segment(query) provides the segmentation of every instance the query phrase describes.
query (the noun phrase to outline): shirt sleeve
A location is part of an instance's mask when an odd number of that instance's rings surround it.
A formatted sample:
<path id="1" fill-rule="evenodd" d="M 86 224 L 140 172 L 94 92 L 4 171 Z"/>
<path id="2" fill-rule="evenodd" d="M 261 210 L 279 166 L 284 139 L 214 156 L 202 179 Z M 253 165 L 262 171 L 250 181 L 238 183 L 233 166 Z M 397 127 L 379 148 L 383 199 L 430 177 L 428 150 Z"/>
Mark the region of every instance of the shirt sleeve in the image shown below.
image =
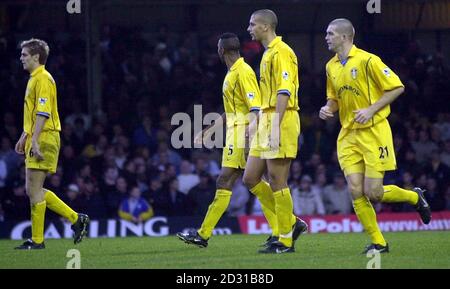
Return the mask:
<path id="1" fill-rule="evenodd" d="M 259 110 L 261 106 L 261 98 L 259 89 L 256 78 L 254 72 L 246 72 L 238 76 L 239 77 L 241 88 L 241 92 L 244 96 L 244 100 L 248 107 L 250 112 Z"/>
<path id="2" fill-rule="evenodd" d="M 277 94 L 285 94 L 289 96 L 296 94 L 295 89 L 294 78 L 299 76 L 295 73 L 294 69 L 297 68 L 297 59 L 291 55 L 283 51 L 279 51 L 278 53 L 274 55 L 274 73 L 275 81 L 277 89 Z"/>
<path id="3" fill-rule="evenodd" d="M 386 91 L 392 90 L 399 87 L 404 87 L 404 86 L 399 77 L 386 65 L 382 61 L 379 57 L 373 57 L 369 60 L 368 67 L 368 73 L 371 78 L 381 90 Z"/>
<path id="4" fill-rule="evenodd" d="M 42 78 L 37 81 L 36 86 L 36 114 L 39 115 L 49 118 L 51 114 L 52 102 L 51 87 L 51 83 L 49 79 Z"/>
<path id="5" fill-rule="evenodd" d="M 326 74 L 327 78 L 326 87 L 327 99 L 337 100 L 337 98 L 333 84 L 331 80 L 331 76 L 329 72 L 328 67 L 326 70 Z"/>

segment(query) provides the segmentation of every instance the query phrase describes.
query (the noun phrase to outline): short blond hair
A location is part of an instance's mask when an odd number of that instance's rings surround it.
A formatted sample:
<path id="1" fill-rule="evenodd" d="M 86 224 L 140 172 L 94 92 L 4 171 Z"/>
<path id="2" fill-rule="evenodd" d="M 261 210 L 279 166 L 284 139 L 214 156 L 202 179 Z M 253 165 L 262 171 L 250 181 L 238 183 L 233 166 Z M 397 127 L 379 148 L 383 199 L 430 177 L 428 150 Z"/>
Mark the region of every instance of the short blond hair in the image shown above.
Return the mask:
<path id="1" fill-rule="evenodd" d="M 278 24 L 278 20 L 276 15 L 272 10 L 266 9 L 261 9 L 261 10 L 254 11 L 252 15 L 257 15 L 261 17 L 261 19 L 264 23 L 269 25 L 275 32 L 276 29 Z"/>
<path id="2" fill-rule="evenodd" d="M 30 39 L 25 41 L 21 42 L 20 46 L 23 50 L 23 48 L 27 48 L 30 54 L 30 55 L 34 55 L 39 54 L 39 63 L 43 65 L 47 63 L 46 62 L 48 58 L 50 49 L 49 48 L 48 44 L 44 41 L 39 39 L 33 38 Z"/>
<path id="3" fill-rule="evenodd" d="M 343 34 L 347 35 L 351 39 L 353 39 L 355 34 L 355 30 L 353 25 L 350 20 L 349 20 L 345 18 L 339 18 L 332 21 L 331 21 L 329 25 L 333 25 L 336 26 L 337 31 L 339 34 Z"/>

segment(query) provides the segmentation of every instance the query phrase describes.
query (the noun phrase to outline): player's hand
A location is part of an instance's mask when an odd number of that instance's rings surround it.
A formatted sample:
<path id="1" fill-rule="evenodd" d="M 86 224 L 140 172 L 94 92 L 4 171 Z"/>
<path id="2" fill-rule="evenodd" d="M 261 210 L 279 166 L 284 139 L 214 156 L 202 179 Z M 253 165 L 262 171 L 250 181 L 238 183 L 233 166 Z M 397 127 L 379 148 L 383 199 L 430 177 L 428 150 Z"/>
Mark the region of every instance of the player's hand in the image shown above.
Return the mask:
<path id="1" fill-rule="evenodd" d="M 16 153 L 23 155 L 25 152 L 25 147 L 26 139 L 26 135 L 25 137 L 21 137 L 17 143 L 16 142 L 15 149 Z"/>
<path id="2" fill-rule="evenodd" d="M 326 120 L 330 118 L 334 117 L 334 115 L 331 111 L 329 107 L 329 106 L 326 105 L 322 107 L 321 108 L 319 112 L 319 116 L 322 120 Z"/>
<path id="3" fill-rule="evenodd" d="M 199 132 L 194 138 L 194 144 L 201 145 L 203 144 L 203 131 Z"/>
<path id="4" fill-rule="evenodd" d="M 276 150 L 278 150 L 280 146 L 280 129 L 277 127 L 273 127 L 269 136 L 269 147 L 271 151 Z"/>
<path id="5" fill-rule="evenodd" d="M 43 159 L 43 154 L 41 153 L 39 143 L 36 141 L 32 141 L 32 148 L 31 148 L 33 155 L 38 161 L 42 161 L 44 158 Z"/>
<path id="6" fill-rule="evenodd" d="M 355 117 L 354 119 L 356 123 L 364 124 L 368 122 L 373 116 L 374 115 L 374 111 L 371 110 L 373 109 L 367 108 L 363 109 L 352 111 L 355 113 Z"/>

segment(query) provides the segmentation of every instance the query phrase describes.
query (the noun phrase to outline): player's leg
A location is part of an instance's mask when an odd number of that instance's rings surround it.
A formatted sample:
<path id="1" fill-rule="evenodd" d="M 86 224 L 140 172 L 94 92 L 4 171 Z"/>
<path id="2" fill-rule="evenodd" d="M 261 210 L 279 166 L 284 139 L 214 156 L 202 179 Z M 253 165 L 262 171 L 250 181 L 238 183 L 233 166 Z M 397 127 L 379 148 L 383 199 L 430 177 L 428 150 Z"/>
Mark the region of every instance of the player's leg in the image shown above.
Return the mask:
<path id="1" fill-rule="evenodd" d="M 272 230 L 272 239 L 277 239 L 279 235 L 278 223 L 276 214 L 275 213 L 275 202 L 272 190 L 268 182 L 267 182 L 262 178 L 266 170 L 266 161 L 261 159 L 261 158 L 250 155 L 248 158 L 243 177 L 243 182 L 249 189 L 258 199 L 261 204 L 262 211 Z"/>
<path id="2" fill-rule="evenodd" d="M 44 197 L 48 208 L 57 214 L 67 219 L 72 223 L 71 227 L 74 232 L 74 243 L 76 244 L 82 241 L 84 237 L 87 233 L 87 228 L 90 220 L 88 215 L 76 212 L 60 199 L 56 194 L 49 190 L 44 188 Z"/>
<path id="3" fill-rule="evenodd" d="M 386 246 L 386 242 L 378 226 L 375 211 L 370 201 L 364 193 L 364 163 L 360 162 L 358 164 L 348 167 L 344 171 L 348 186 L 349 191 L 352 197 L 354 210 L 366 233 L 370 236 L 372 244 L 376 244 L 382 246 Z"/>
<path id="4" fill-rule="evenodd" d="M 377 196 L 380 202 L 393 203 L 402 202 L 406 202 L 414 206 L 418 204 L 419 198 L 417 191 L 407 190 L 399 187 L 395 185 L 384 185 L 383 188 L 381 196 Z"/>
<path id="5" fill-rule="evenodd" d="M 391 202 L 406 202 L 414 206 L 416 210 L 419 214 L 423 223 L 425 224 L 429 224 L 432 218 L 431 209 L 424 195 L 425 190 L 418 187 L 416 187 L 412 190 L 407 190 L 394 185 L 384 185 L 383 188 L 383 194 L 381 202 L 393 203 Z"/>
<path id="6" fill-rule="evenodd" d="M 72 224 L 76 223 L 76 222 L 78 218 L 78 214 L 60 199 L 56 194 L 49 190 L 44 188 L 43 190 L 44 192 L 44 198 L 46 202 L 48 208 L 54 212 L 70 221 Z"/>
<path id="7" fill-rule="evenodd" d="M 216 188 L 217 188 L 214 200 L 210 205 L 207 212 L 203 222 L 198 232 L 198 233 L 203 239 L 207 240 L 211 237 L 213 230 L 222 216 L 226 210 L 229 204 L 232 193 L 232 188 L 235 182 L 242 172 L 240 169 L 226 167 L 222 167 L 221 172 L 217 179 L 216 184 Z"/>
<path id="8" fill-rule="evenodd" d="M 407 190 L 394 185 L 383 185 L 383 180 L 384 172 L 378 172 L 373 169 L 368 168 L 366 172 L 365 185 L 365 190 L 366 194 L 372 201 L 390 203 L 406 202 L 415 207 L 419 214 L 424 224 L 428 224 L 431 219 L 431 211 L 423 193 L 425 191 L 417 187 L 412 190 Z"/>
<path id="9" fill-rule="evenodd" d="M 87 231 L 87 227 L 89 223 L 89 218 L 86 214 L 77 213 L 61 200 L 56 194 L 49 190 L 41 187 L 42 193 L 47 207 L 54 212 L 70 221 L 73 225 L 71 227 L 74 232 L 74 244 L 81 242 Z M 44 159 L 36 163 L 33 158 L 29 158 L 28 167 L 38 167 L 50 173 L 55 173 L 57 168 L 57 163 L 60 146 L 59 132 L 46 131 L 41 133 L 41 150 L 44 155 Z"/>
<path id="10" fill-rule="evenodd" d="M 45 248 L 44 241 L 44 226 L 46 206 L 46 201 L 44 200 L 44 196 L 42 188 L 46 175 L 46 171 L 34 169 L 26 168 L 26 192 L 30 199 L 31 213 L 32 236 L 31 240 L 28 240 L 20 246 L 16 247 L 16 249 L 41 249 Z"/>
<path id="11" fill-rule="evenodd" d="M 292 239 L 293 229 L 293 225 L 297 221 L 293 213 L 293 203 L 290 191 L 287 182 L 291 160 L 290 158 L 281 158 L 279 159 L 271 159 L 267 160 L 267 167 L 269 176 L 269 180 L 275 202 L 275 210 L 277 218 L 279 231 L 279 240 L 285 247 L 289 248 L 293 247 Z"/>
<path id="12" fill-rule="evenodd" d="M 383 179 L 385 171 L 396 169 L 396 160 L 391 129 L 388 121 L 384 120 L 362 133 L 360 141 L 364 151 L 364 155 L 366 166 L 365 176 L 372 179 Z M 388 203 L 397 202 L 406 202 L 414 206 L 419 213 L 424 223 L 429 224 L 431 217 L 431 210 L 423 194 L 425 192 L 420 188 L 415 188 L 412 190 L 406 190 L 397 186 L 393 185 L 382 186 L 379 181 L 369 181 L 369 186 L 365 192 L 368 197 L 375 201 L 388 202 Z"/>

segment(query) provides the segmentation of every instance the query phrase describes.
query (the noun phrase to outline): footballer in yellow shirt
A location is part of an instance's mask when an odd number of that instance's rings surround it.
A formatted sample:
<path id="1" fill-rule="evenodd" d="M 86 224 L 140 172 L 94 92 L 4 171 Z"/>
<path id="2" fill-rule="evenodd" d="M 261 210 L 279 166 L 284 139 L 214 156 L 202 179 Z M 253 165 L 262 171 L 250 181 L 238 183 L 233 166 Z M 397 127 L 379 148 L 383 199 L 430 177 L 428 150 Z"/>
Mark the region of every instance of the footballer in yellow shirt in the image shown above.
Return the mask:
<path id="1" fill-rule="evenodd" d="M 298 111 L 298 90 L 299 86 L 297 57 L 294 52 L 276 33 L 278 19 L 275 13 L 267 8 L 252 13 L 247 31 L 249 32 L 252 39 L 260 42 L 266 50 L 260 64 L 260 85 L 262 105 L 262 111 L 257 133 L 253 139 L 243 179 L 250 191 L 257 196 L 261 203 L 273 215 L 265 214 L 273 233 L 266 242 L 264 248 L 257 252 L 261 253 L 276 254 L 290 253 L 295 251 L 295 242 L 301 234 L 307 230 L 307 223 L 293 215 L 293 204 L 289 186 L 287 182 L 292 159 L 296 157 L 298 149 L 298 139 L 300 132 L 300 121 Z M 269 183 L 263 180 L 263 175 L 267 169 Z"/>
<path id="2" fill-rule="evenodd" d="M 87 226 L 90 218 L 84 214 L 78 214 L 69 207 L 52 192 L 43 187 L 47 173 L 55 173 L 57 165 L 60 146 L 60 134 L 61 126 L 57 109 L 57 98 L 55 81 L 49 72 L 44 69 L 49 53 L 49 47 L 45 41 L 38 39 L 31 39 L 21 43 L 22 50 L 20 59 L 24 69 L 30 73 L 30 78 L 27 85 L 24 103 L 24 117 L 23 122 L 24 130 L 15 147 L 16 153 L 25 154 L 26 180 L 26 191 L 30 199 L 31 209 L 32 237 L 16 248 L 21 250 L 44 249 L 44 228 L 45 212 L 47 207 L 71 222 L 74 233 L 74 243 L 80 243 L 87 232 Z"/>
<path id="3" fill-rule="evenodd" d="M 194 140 L 196 144 L 203 144 L 206 138 L 212 135 L 217 128 L 220 129 L 226 124 L 226 143 L 223 151 L 221 172 L 217 180 L 217 188 L 215 197 L 208 210 L 200 229 L 187 232 L 181 232 L 177 233 L 178 238 L 186 243 L 195 245 L 201 247 L 206 247 L 216 225 L 227 208 L 232 194 L 232 188 L 237 178 L 241 176 L 242 172 L 246 165 L 246 137 L 248 136 L 247 129 L 249 122 L 251 113 L 257 113 L 260 108 L 260 95 L 255 73 L 240 55 L 239 51 L 240 47 L 240 42 L 237 36 L 232 33 L 225 33 L 219 37 L 218 46 L 218 54 L 221 60 L 228 67 L 228 72 L 223 82 L 222 93 L 224 108 L 224 112 L 222 116 L 215 121 L 213 125 L 209 126 L 197 135 Z"/>
<path id="4" fill-rule="evenodd" d="M 389 247 L 379 229 L 377 224 L 375 212 L 370 201 L 393 202 L 406 202 L 414 206 L 419 213 L 424 223 L 429 224 L 431 217 L 431 211 L 421 189 L 406 190 L 393 185 L 383 186 L 384 171 L 396 170 L 396 163 L 391 130 L 387 118 L 390 112 L 390 105 L 404 90 L 404 86 L 398 76 L 375 55 L 358 48 L 353 43 L 355 30 L 351 22 L 343 18 L 332 20 L 328 26 L 325 39 L 330 50 L 337 54 L 326 64 L 327 84 L 327 104 L 320 109 L 319 117 L 325 120 L 332 117 L 339 110 L 339 117 L 342 127 L 337 142 L 337 152 L 340 165 L 346 177 L 349 189 L 352 195 L 354 210 L 365 230 L 371 236 L 371 244 L 366 247 L 363 253 L 376 251 L 382 253 L 389 252 Z"/>

